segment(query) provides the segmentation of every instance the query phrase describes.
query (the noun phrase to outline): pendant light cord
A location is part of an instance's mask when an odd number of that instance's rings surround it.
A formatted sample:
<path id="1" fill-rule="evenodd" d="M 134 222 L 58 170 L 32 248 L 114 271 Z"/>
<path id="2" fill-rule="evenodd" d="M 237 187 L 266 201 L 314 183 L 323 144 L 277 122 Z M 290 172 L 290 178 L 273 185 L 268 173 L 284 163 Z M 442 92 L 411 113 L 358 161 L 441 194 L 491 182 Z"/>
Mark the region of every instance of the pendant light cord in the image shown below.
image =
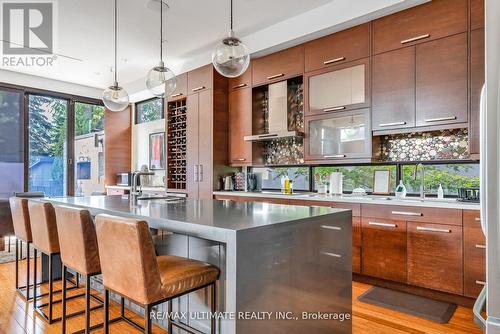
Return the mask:
<path id="1" fill-rule="evenodd" d="M 233 0 L 230 0 L 230 30 L 233 31 Z"/>
<path id="2" fill-rule="evenodd" d="M 119 85 L 117 83 L 117 0 L 114 0 L 114 43 L 114 60 L 115 66 L 114 79 L 115 85 Z"/>
<path id="3" fill-rule="evenodd" d="M 160 0 L 160 61 L 163 62 L 163 0 Z"/>

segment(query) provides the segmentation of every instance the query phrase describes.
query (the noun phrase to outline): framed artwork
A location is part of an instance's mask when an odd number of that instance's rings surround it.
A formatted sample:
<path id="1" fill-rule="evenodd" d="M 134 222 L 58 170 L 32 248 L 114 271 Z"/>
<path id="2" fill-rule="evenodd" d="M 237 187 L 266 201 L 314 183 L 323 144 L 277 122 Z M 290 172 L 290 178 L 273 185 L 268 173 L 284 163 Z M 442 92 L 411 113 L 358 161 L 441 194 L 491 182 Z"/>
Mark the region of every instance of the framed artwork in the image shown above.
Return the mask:
<path id="1" fill-rule="evenodd" d="M 149 136 L 149 170 L 165 170 L 165 158 L 166 154 L 165 145 L 165 132 L 160 132 L 156 133 L 151 133 Z"/>
<path id="2" fill-rule="evenodd" d="M 388 170 L 375 170 L 374 172 L 373 185 L 373 194 L 381 194 L 385 195 L 390 194 L 391 190 L 390 191 L 391 172 Z"/>

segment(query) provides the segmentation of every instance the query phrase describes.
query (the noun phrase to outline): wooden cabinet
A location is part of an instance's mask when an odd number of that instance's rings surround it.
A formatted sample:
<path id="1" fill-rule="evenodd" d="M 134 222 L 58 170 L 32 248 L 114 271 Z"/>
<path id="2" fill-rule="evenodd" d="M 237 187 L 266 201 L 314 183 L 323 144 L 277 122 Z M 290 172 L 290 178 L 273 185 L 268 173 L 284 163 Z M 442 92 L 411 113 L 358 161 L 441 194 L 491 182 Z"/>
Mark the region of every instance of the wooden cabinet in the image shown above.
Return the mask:
<path id="1" fill-rule="evenodd" d="M 355 111 L 337 112 L 330 115 L 312 116 L 306 118 L 305 159 L 307 161 L 325 160 L 360 159 L 364 158 L 367 159 L 371 158 L 372 148 L 372 137 L 370 123 L 370 114 L 369 109 L 360 109 Z"/>
<path id="2" fill-rule="evenodd" d="M 244 166 L 252 164 L 252 142 L 244 141 L 244 136 L 252 135 L 252 88 L 244 88 L 242 89 L 237 89 L 229 93 L 229 162 L 231 166 Z"/>
<path id="3" fill-rule="evenodd" d="M 460 34 L 451 37 L 418 45 L 416 49 L 416 120 L 417 126 L 427 126 L 454 123 L 466 123 L 468 119 L 467 95 L 468 83 L 467 77 L 468 73 L 467 63 L 468 58 L 467 43 L 467 34 Z"/>
<path id="4" fill-rule="evenodd" d="M 206 90 L 212 89 L 213 85 L 213 67 L 211 64 L 196 69 L 191 71 L 187 73 L 187 86 L 188 94 L 197 93 Z"/>
<path id="5" fill-rule="evenodd" d="M 414 285 L 456 294 L 462 294 L 463 290 L 463 270 L 462 265 L 463 261 L 462 248 L 462 227 L 460 226 L 426 223 L 408 222 L 407 228 L 408 238 L 407 260 L 408 266 L 408 283 Z"/>
<path id="6" fill-rule="evenodd" d="M 298 46 L 281 51 L 259 58 L 253 60 L 252 73 L 252 82 L 254 86 L 257 85 L 271 83 L 295 76 L 302 75 L 304 71 L 304 48 L 303 44 Z"/>
<path id="7" fill-rule="evenodd" d="M 480 147 L 480 127 L 479 120 L 481 91 L 485 81 L 485 62 L 484 31 L 483 29 L 471 31 L 470 38 L 470 100 L 470 111 L 469 134 L 469 149 L 471 154 L 479 159 Z"/>
<path id="8" fill-rule="evenodd" d="M 389 280 L 406 283 L 407 277 L 406 254 L 406 221 L 392 220 L 368 217 L 362 217 L 362 268 L 361 272 L 366 275 Z"/>
<path id="9" fill-rule="evenodd" d="M 251 88 L 252 84 L 252 62 L 250 62 L 250 64 L 247 70 L 241 75 L 235 78 L 230 78 L 229 81 L 229 92 L 230 92 L 241 89 L 247 88 Z"/>
<path id="10" fill-rule="evenodd" d="M 373 31 L 372 49 L 374 54 L 382 53 L 388 51 L 432 40 L 438 39 L 467 31 L 468 25 L 468 0 L 434 0 L 434 1 L 405 10 L 373 21 L 372 27 Z"/>
<path id="11" fill-rule="evenodd" d="M 400 206 L 398 205 L 384 205 L 362 204 L 362 215 L 365 216 L 386 219 L 410 221 L 427 223 L 425 222 L 433 222 L 442 224 L 462 226 L 462 210 L 456 209 L 437 208 L 427 207 Z"/>
<path id="12" fill-rule="evenodd" d="M 481 228 L 480 215 L 480 210 L 469 211 L 464 211 L 463 223 L 464 235 L 464 294 L 469 297 L 477 298 L 483 287 L 486 281 L 486 242 L 485 237 Z"/>
<path id="13" fill-rule="evenodd" d="M 470 24 L 471 30 L 480 29 L 480 28 L 484 28 L 485 18 L 485 7 L 484 0 L 470 0 Z"/>
<path id="14" fill-rule="evenodd" d="M 370 52 L 370 23 L 365 23 L 346 30 L 341 31 L 312 41 L 305 44 L 305 72 L 308 72 L 334 65 L 364 58 L 369 56 Z"/>
<path id="15" fill-rule="evenodd" d="M 382 130 L 409 128 L 415 128 L 415 47 L 409 47 L 377 55 L 373 57 L 372 64 L 372 123 L 373 131 Z"/>
<path id="16" fill-rule="evenodd" d="M 174 92 L 168 97 L 168 101 L 173 101 L 185 98 L 188 94 L 188 90 L 187 83 L 188 77 L 187 79 L 188 74 L 186 73 L 182 73 L 184 74 L 176 75 L 176 88 Z"/>
<path id="17" fill-rule="evenodd" d="M 305 105 L 305 115 L 310 115 L 330 113 L 347 110 L 363 108 L 369 106 L 370 98 L 370 92 L 369 88 L 370 82 L 369 58 L 361 60 L 334 66 L 330 68 L 308 73 L 305 79 L 306 84 L 305 87 L 306 94 Z"/>

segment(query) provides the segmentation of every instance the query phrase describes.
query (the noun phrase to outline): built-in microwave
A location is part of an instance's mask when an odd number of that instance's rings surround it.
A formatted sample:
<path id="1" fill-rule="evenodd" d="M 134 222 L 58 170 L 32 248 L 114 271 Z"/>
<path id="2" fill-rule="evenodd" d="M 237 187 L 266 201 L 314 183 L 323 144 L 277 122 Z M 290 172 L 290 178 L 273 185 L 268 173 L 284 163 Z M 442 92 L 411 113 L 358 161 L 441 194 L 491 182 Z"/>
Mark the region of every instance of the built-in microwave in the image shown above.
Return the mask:
<path id="1" fill-rule="evenodd" d="M 130 172 L 126 173 L 117 173 L 117 185 L 122 186 L 131 186 L 132 184 L 132 173 Z M 138 185 L 140 185 L 140 177 L 138 180 Z"/>

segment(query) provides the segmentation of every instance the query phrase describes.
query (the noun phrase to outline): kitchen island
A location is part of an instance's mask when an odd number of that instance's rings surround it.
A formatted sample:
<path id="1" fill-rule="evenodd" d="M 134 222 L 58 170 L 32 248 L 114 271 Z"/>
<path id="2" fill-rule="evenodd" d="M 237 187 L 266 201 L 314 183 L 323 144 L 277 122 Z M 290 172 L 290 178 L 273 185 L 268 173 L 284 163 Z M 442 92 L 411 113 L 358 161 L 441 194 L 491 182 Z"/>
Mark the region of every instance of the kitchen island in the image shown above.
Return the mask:
<path id="1" fill-rule="evenodd" d="M 321 207 L 291 206 L 262 203 L 243 203 L 227 201 L 183 199 L 175 198 L 149 200 L 131 203 L 127 196 L 96 196 L 90 197 L 44 198 L 55 205 L 64 205 L 88 209 L 94 215 L 104 213 L 147 220 L 152 231 L 157 254 L 183 256 L 212 263 L 221 269 L 218 309 L 224 316 L 219 320 L 218 333 L 351 333 L 351 219 L 352 215 L 350 210 Z M 188 317 L 182 321 L 204 332 L 208 332 L 209 322 L 204 312 L 209 312 L 210 294 L 209 290 L 192 293 L 176 301 L 173 309 Z M 161 305 L 158 312 L 167 312 L 166 305 Z M 166 322 L 160 319 L 156 322 L 161 326 L 165 326 Z"/>

